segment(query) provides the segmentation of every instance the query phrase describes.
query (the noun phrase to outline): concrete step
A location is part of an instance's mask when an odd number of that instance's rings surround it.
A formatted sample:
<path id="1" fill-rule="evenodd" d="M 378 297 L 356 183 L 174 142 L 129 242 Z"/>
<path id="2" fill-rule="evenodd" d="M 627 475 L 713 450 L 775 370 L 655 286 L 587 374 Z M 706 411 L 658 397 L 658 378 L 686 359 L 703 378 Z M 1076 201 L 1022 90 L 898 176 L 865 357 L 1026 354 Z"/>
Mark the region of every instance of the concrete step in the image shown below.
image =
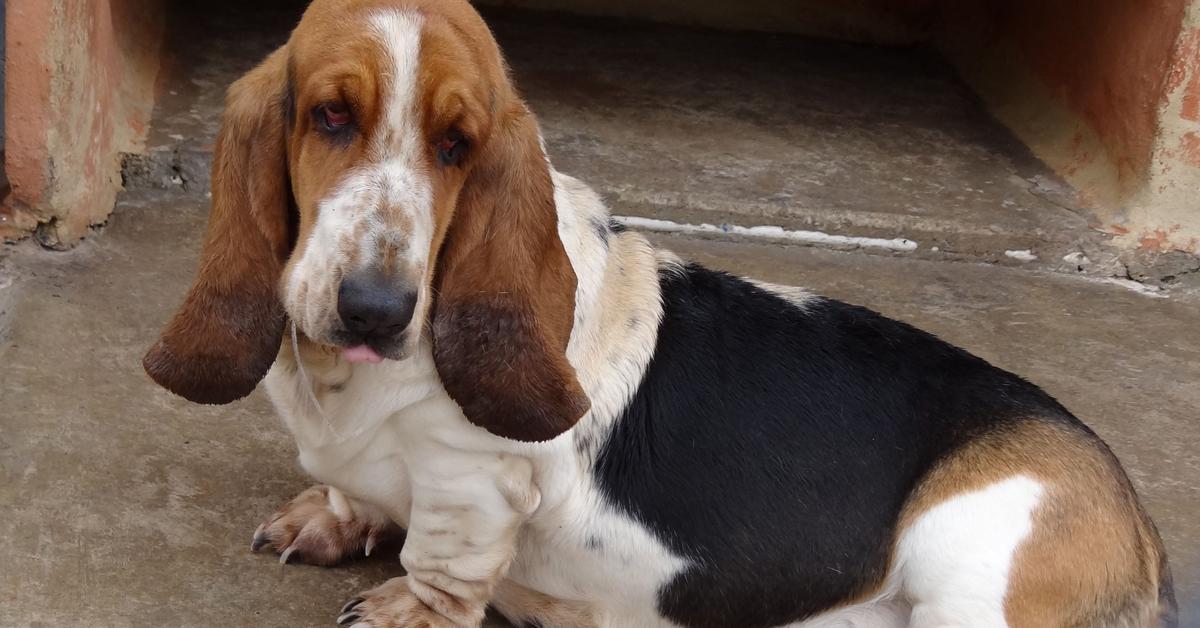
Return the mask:
<path id="1" fill-rule="evenodd" d="M 1128 271 L 1104 235 L 1090 228 L 1070 189 L 987 114 L 947 65 L 926 49 L 866 46 L 813 40 L 795 36 L 724 32 L 527 12 L 492 11 L 487 15 L 510 61 L 516 80 L 538 115 L 553 163 L 592 185 L 605 197 L 615 214 L 692 225 L 700 236 L 741 239 L 752 233 L 734 227 L 773 227 L 816 234 L 779 241 L 839 248 L 860 246 L 863 238 L 911 241 L 904 250 L 863 250 L 933 259 L 966 260 L 1122 277 Z M 298 8 L 248 9 L 254 16 L 201 15 L 176 27 L 173 44 L 181 58 L 156 112 L 146 154 L 127 156 L 124 172 L 127 187 L 172 187 L 199 195 L 207 191 L 211 147 L 217 131 L 223 89 L 283 40 Z M 248 32 L 246 18 L 260 27 Z"/>

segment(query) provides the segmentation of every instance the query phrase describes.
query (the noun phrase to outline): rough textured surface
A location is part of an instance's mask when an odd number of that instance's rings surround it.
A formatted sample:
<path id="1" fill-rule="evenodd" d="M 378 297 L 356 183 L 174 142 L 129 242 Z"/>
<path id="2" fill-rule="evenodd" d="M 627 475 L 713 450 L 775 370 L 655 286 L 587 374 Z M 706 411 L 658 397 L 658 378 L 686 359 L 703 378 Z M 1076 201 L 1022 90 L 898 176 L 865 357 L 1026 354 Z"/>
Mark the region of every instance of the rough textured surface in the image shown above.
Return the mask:
<path id="1" fill-rule="evenodd" d="M 1200 255 L 1200 207 L 1196 204 L 1195 193 L 1200 186 L 1200 0 L 1189 0 L 1181 31 L 1176 41 L 1170 70 L 1167 74 L 1158 110 L 1158 129 L 1148 176 L 1148 182 L 1141 196 L 1132 202 L 1127 219 L 1130 231 L 1124 238 L 1144 250 L 1157 251 L 1177 249 Z"/>
<path id="2" fill-rule="evenodd" d="M 67 253 L 44 252 L 31 243 L 0 250 L 0 557 L 0 626 L 36 625 L 171 626 L 327 626 L 345 599 L 395 572 L 394 549 L 369 562 L 331 570 L 300 566 L 280 567 L 273 557 L 249 553 L 250 535 L 261 519 L 308 484 L 294 463 L 294 448 L 260 394 L 228 407 L 193 406 L 152 385 L 143 374 L 138 360 L 190 282 L 205 215 L 203 203 L 160 191 L 127 195 L 102 235 Z M 1200 622 L 1200 429 L 1195 409 L 1200 406 L 1200 295 L 1178 291 L 1169 298 L 1156 298 L 1093 280 L 985 265 L 905 259 L 797 248 L 666 238 L 659 242 L 706 264 L 779 282 L 797 284 L 910 321 L 1044 386 L 1096 429 L 1120 455 L 1165 537 L 1174 568 L 1185 626 Z"/>
<path id="3" fill-rule="evenodd" d="M 487 15 L 521 86 L 539 117 L 554 162 L 596 185 L 618 213 L 697 223 L 767 224 L 853 236 L 904 237 L 918 241 L 917 257 L 983 260 L 1018 265 L 1006 250 L 1031 250 L 1042 266 L 1062 266 L 1065 253 L 1085 252 L 1088 272 L 1113 273 L 1112 253 L 1073 208 L 1073 193 L 984 110 L 937 56 L 920 47 L 876 47 L 819 41 L 793 36 L 718 32 L 666 26 L 492 10 Z M 282 41 L 299 12 L 298 3 L 281 0 L 264 5 L 246 3 L 223 12 L 182 12 L 174 15 L 170 45 L 179 58 L 157 109 L 146 156 L 127 160 L 127 186 L 182 187 L 202 193 L 208 189 L 207 164 L 219 120 L 223 89 Z"/>
<path id="4" fill-rule="evenodd" d="M 54 248 L 69 248 L 87 233 L 90 226 L 105 221 L 120 189 L 120 153 L 140 150 L 151 112 L 163 30 L 163 5 L 155 0 L 97 0 L 90 2 L 48 2 L 44 0 L 14 0 L 6 4 L 7 46 L 5 168 L 13 190 L 2 199 L 5 209 L 0 212 L 0 238 L 22 237 L 32 232 L 43 245 Z"/>
<path id="5" fill-rule="evenodd" d="M 166 49 L 169 53 L 162 92 L 157 100 L 144 154 L 127 155 L 124 166 L 125 187 L 183 188 L 190 192 L 204 194 L 209 190 L 208 172 L 227 87 L 285 41 L 308 1 L 300 0 L 273 0 L 222 4 L 215 11 L 209 2 L 186 0 L 173 4 L 167 19 Z"/>
<path id="6" fill-rule="evenodd" d="M 1145 184 L 1159 122 L 1159 105 L 1185 7 L 1194 0 L 1160 0 L 1149 10 L 1118 0 L 1065 0 L 1049 3 L 1032 0 L 1012 0 L 1008 2 L 944 2 L 935 38 L 998 115 L 1040 156 L 1078 188 L 1105 229 L 1128 222 L 1118 213 Z"/>
<path id="7" fill-rule="evenodd" d="M 1193 198 L 1200 176 L 1200 0 L 1165 0 L 1138 6 L 1119 0 L 960 2 L 940 0 L 941 11 L 932 38 L 988 106 L 1035 153 L 1076 188 L 1094 225 L 1118 236 L 1116 243 L 1123 248 L 1153 251 L 1178 250 L 1200 254 L 1200 212 Z"/>

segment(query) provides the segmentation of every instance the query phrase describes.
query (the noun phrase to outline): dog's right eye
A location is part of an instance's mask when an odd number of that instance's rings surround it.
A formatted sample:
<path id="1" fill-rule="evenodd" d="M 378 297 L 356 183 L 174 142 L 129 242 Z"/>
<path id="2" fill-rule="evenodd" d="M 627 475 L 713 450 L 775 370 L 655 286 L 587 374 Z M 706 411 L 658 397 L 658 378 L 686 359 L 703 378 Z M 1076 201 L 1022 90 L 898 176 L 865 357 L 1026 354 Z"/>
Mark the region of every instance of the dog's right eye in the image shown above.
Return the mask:
<path id="1" fill-rule="evenodd" d="M 352 113 L 346 105 L 341 103 L 326 103 L 317 107 L 314 113 L 320 128 L 324 131 L 331 134 L 335 134 L 341 131 L 347 127 L 352 123 Z"/>
<path id="2" fill-rule="evenodd" d="M 460 162 L 467 148 L 467 141 L 460 133 L 454 132 L 450 132 L 435 143 L 438 161 L 443 166 L 455 166 Z"/>

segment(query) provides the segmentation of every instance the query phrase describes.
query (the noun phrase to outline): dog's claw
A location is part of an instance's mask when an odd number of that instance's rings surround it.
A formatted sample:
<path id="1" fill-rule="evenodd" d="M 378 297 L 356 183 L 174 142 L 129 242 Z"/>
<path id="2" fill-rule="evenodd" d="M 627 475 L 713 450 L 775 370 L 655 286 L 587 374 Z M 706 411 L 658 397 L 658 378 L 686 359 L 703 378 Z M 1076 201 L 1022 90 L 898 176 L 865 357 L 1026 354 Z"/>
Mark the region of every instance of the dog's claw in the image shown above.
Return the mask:
<path id="1" fill-rule="evenodd" d="M 351 600 L 344 605 L 339 612 L 342 615 L 344 615 L 355 608 L 363 602 L 364 598 L 359 597 Z"/>
<path id="2" fill-rule="evenodd" d="M 390 535 L 398 530 L 386 515 L 367 504 L 351 503 L 351 499 L 332 487 L 318 485 L 305 490 L 282 507 L 268 520 L 256 529 L 251 544 L 251 550 L 281 554 L 280 563 L 287 564 L 291 553 L 291 562 L 325 566 L 331 566 L 363 555 L 364 549 L 369 554 L 377 554 Z"/>
<path id="3" fill-rule="evenodd" d="M 257 552 L 270 541 L 265 533 L 265 524 L 260 524 L 256 530 L 253 537 L 251 547 L 251 552 Z"/>
<path id="4" fill-rule="evenodd" d="M 296 549 L 295 547 L 289 547 L 281 553 L 279 561 L 281 565 L 285 565 L 289 563 L 291 556 L 295 553 Z"/>
<path id="5" fill-rule="evenodd" d="M 356 613 L 345 613 L 337 618 L 336 623 L 340 626 L 345 626 L 360 619 L 361 619 L 361 615 Z"/>

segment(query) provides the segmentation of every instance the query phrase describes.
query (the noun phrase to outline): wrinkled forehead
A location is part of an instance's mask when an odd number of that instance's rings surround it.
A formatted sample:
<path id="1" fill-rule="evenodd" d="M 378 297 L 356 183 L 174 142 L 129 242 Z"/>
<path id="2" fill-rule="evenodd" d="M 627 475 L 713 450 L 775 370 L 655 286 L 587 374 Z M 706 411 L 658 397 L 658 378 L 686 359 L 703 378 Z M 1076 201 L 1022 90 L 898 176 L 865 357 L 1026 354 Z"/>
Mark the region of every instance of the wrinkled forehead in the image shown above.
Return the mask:
<path id="1" fill-rule="evenodd" d="M 344 102 L 360 113 L 373 111 L 394 92 L 398 82 L 416 89 L 415 72 L 420 65 L 421 45 L 424 16 L 413 11 L 394 9 L 363 9 L 334 19 L 311 18 L 307 14 L 295 32 L 289 45 L 289 82 L 301 104 L 309 106 L 330 102 Z"/>
<path id="2" fill-rule="evenodd" d="M 466 12 L 445 10 L 441 3 L 355 2 L 317 2 L 306 15 L 290 40 L 289 77 L 299 105 L 306 108 L 327 102 L 346 102 L 362 117 L 361 124 L 365 131 L 381 128 L 379 124 L 396 123 L 395 116 L 420 117 L 417 122 L 434 129 L 460 123 L 477 126 L 479 122 L 468 118 L 486 113 L 494 96 L 499 56 L 488 29 L 468 5 Z M 459 3 L 449 2 L 451 9 Z"/>

